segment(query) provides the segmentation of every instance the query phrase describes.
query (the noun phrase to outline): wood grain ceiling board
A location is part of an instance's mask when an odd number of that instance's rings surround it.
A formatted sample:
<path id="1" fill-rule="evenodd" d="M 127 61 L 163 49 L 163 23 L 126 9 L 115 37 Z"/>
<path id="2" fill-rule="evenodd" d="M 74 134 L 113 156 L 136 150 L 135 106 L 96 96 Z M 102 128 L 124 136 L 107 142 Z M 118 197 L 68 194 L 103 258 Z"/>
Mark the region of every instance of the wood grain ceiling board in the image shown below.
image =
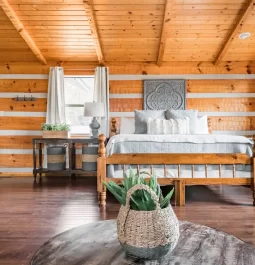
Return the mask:
<path id="1" fill-rule="evenodd" d="M 102 45 L 102 47 L 106 62 L 109 61 L 141 61 L 152 62 L 156 61 L 161 33 L 162 24 L 164 13 L 164 7 L 165 9 L 164 1 L 158 0 L 140 1 L 142 0 L 134 1 L 111 1 L 93 0 L 93 4 L 98 27 L 98 31 Z"/>
<path id="2" fill-rule="evenodd" d="M 166 0 L 92 0 L 93 8 L 100 41 L 105 61 L 114 63 L 126 61 L 133 62 L 149 62 L 156 63 L 158 54 L 166 4 Z M 214 62 L 217 55 L 226 41 L 233 28 L 246 7 L 248 0 L 174 0 L 171 9 L 171 19 L 166 31 L 167 38 L 165 51 L 163 57 L 163 62 L 189 62 L 206 61 Z M 82 0 L 8 0 L 14 10 L 38 47 L 48 61 L 98 61 L 95 44 L 91 34 L 91 28 Z M 0 11 L 0 60 L 5 61 L 35 61 L 36 59 L 15 30 L 9 20 L 2 16 Z M 253 35 L 249 39 L 242 41 L 237 38 L 232 42 L 222 60 L 227 61 L 246 61 L 255 60 L 255 10 L 253 10 L 243 25 L 241 31 L 249 31 Z"/>
<path id="3" fill-rule="evenodd" d="M 236 35 L 222 59 L 224 61 L 228 60 L 239 61 L 251 60 L 255 60 L 255 11 L 253 10 L 246 20 L 244 22 L 239 30 L 238 30 Z M 242 40 L 239 38 L 239 34 L 243 33 L 244 32 L 249 32 L 252 34 L 251 35 L 248 39 Z"/>
<path id="4" fill-rule="evenodd" d="M 16 13 L 39 48 L 47 60 L 52 61 L 97 61 L 97 57 L 93 41 L 91 34 L 91 30 L 89 25 L 84 6 L 82 1 L 53 1 L 45 1 L 10 1 Z"/>
<path id="5" fill-rule="evenodd" d="M 223 1 L 210 1 L 212 0 L 204 1 L 196 0 L 192 1 L 184 0 L 176 0 L 173 8 L 171 21 L 168 27 L 168 39 L 164 57 L 164 61 L 214 61 L 219 51 L 229 35 L 239 17 L 242 13 L 245 7 L 246 1 L 237 1 L 233 0 Z"/>
<path id="6" fill-rule="evenodd" d="M 22 38 L 8 18 L 0 6 L 0 61 L 37 61 L 36 57 L 34 55 L 26 43 Z"/>

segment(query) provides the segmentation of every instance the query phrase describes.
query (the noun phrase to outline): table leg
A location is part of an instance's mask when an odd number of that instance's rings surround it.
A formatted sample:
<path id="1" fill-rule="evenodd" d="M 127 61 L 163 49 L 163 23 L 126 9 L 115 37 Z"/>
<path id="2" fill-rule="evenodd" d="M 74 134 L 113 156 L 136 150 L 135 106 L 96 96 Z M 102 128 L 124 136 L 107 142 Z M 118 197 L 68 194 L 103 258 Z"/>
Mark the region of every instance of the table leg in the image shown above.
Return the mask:
<path id="1" fill-rule="evenodd" d="M 37 141 L 33 140 L 33 171 L 34 179 L 36 180 L 37 173 L 36 170 L 36 142 Z"/>
<path id="2" fill-rule="evenodd" d="M 69 160 L 69 177 L 71 177 L 72 163 L 73 163 L 72 160 L 73 160 L 72 155 L 72 146 L 69 142 L 68 146 L 68 150 Z"/>
<path id="3" fill-rule="evenodd" d="M 75 143 L 72 143 L 72 169 L 76 169 L 76 152 Z M 72 177 L 75 177 L 75 174 L 72 174 Z"/>
<path id="4" fill-rule="evenodd" d="M 42 170 L 43 166 L 42 168 L 42 143 L 39 143 L 39 169 Z M 41 180 L 42 177 L 42 172 L 40 171 L 39 173 L 40 177 Z"/>

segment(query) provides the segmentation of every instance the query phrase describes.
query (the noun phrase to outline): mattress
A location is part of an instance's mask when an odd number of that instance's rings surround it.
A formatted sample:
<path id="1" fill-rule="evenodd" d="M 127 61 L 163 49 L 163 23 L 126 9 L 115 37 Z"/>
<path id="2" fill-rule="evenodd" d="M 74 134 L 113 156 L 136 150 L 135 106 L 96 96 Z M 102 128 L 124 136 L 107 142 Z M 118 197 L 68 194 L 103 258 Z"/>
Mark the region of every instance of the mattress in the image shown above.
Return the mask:
<path id="1" fill-rule="evenodd" d="M 123 153 L 127 154 L 136 153 L 153 153 L 157 154 L 164 153 L 186 153 L 190 154 L 194 153 L 198 154 L 209 153 L 217 153 L 222 154 L 241 153 L 246 154 L 251 157 L 252 153 L 253 140 L 244 136 L 228 135 L 214 135 L 210 134 L 206 135 L 162 135 L 128 134 L 120 134 L 111 137 L 106 147 L 107 156 L 114 154 Z M 251 169 L 249 165 L 236 165 L 236 177 L 251 177 Z M 122 177 L 123 173 L 121 166 L 115 165 L 116 166 L 110 165 L 107 169 L 107 177 Z M 178 169 L 177 165 L 167 165 L 167 177 L 178 177 Z M 199 177 L 205 177 L 205 165 L 196 165 L 194 171 L 194 178 Z M 191 165 L 181 165 L 181 177 L 192 177 Z M 218 165 L 208 166 L 208 177 L 219 177 Z M 233 177 L 231 165 L 222 165 L 222 177 Z M 153 168 L 157 175 L 161 177 L 165 177 L 163 167 L 155 165 Z M 140 165 L 140 170 L 144 170 L 149 171 L 149 166 L 144 165 Z"/>

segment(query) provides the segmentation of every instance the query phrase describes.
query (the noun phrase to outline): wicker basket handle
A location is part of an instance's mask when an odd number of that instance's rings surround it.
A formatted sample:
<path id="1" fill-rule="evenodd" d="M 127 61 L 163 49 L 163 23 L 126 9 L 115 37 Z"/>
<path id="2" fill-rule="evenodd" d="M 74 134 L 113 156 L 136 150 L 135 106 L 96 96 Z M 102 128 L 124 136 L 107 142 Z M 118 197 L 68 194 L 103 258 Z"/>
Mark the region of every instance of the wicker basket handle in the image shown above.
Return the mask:
<path id="1" fill-rule="evenodd" d="M 161 210 L 160 205 L 158 201 L 158 198 L 156 194 L 151 188 L 146 185 L 142 184 L 138 184 L 132 187 L 132 188 L 128 190 L 126 198 L 126 208 L 130 209 L 130 203 L 131 197 L 134 192 L 138 190 L 143 190 L 147 191 L 150 195 L 156 206 L 156 210 Z"/>

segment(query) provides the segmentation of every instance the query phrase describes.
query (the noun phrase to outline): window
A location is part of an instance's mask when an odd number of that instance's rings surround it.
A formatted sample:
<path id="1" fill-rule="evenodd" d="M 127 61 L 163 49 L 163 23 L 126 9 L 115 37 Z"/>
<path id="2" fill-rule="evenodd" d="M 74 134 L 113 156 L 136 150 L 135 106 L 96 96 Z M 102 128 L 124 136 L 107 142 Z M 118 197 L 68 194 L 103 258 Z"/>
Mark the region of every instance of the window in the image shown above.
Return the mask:
<path id="1" fill-rule="evenodd" d="M 90 130 L 89 125 L 91 121 L 92 117 L 84 117 L 84 102 L 93 102 L 94 84 L 94 77 L 90 76 L 91 77 L 65 77 L 65 101 L 66 119 L 68 124 L 71 125 L 71 134 L 90 134 Z"/>

